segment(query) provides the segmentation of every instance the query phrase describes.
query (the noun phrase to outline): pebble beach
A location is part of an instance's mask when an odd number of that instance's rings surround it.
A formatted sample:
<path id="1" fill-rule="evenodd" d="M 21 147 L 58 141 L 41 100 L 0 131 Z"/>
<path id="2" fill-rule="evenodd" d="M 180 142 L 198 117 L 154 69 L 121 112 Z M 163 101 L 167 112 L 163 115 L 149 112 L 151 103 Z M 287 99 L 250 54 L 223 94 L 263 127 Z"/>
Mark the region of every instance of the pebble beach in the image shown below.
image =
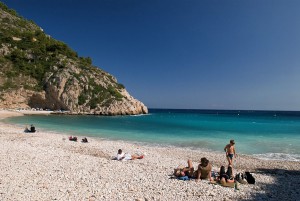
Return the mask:
<path id="1" fill-rule="evenodd" d="M 250 171 L 256 179 L 256 184 L 242 184 L 238 185 L 239 190 L 214 184 L 204 180 L 197 182 L 195 180 L 183 181 L 171 178 L 174 168 L 180 165 L 186 166 L 186 160 L 191 159 L 196 168 L 201 158 L 205 157 L 210 160 L 214 171 L 219 171 L 220 165 L 228 165 L 224 152 L 212 152 L 175 147 L 160 147 L 131 142 L 113 141 L 96 138 L 88 138 L 89 142 L 84 144 L 80 142 L 84 135 L 78 136 L 79 142 L 68 141 L 68 135 L 61 133 L 55 133 L 37 129 L 37 133 L 24 133 L 24 128 L 14 125 L 0 123 L 0 200 L 99 200 L 133 200 L 137 201 L 156 200 L 299 200 L 300 174 L 300 162 L 294 161 L 263 160 L 239 154 L 234 163 L 234 173 Z M 128 153 L 145 155 L 143 159 L 127 161 L 117 161 L 112 159 L 116 154 L 119 148 Z M 0 118 L 25 114 L 6 111 L 0 111 Z"/>

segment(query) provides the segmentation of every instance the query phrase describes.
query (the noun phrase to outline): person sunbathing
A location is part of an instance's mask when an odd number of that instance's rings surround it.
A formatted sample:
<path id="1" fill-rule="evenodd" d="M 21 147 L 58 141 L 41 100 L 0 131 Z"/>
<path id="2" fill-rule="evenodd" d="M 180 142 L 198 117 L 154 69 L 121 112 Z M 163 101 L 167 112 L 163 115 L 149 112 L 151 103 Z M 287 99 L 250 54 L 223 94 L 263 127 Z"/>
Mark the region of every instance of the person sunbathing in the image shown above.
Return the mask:
<path id="1" fill-rule="evenodd" d="M 116 160 L 130 160 L 141 159 L 145 157 L 142 155 L 132 155 L 128 153 L 124 153 L 121 149 L 119 149 L 116 157 Z"/>
<path id="2" fill-rule="evenodd" d="M 191 160 L 189 159 L 187 162 L 188 166 L 186 167 L 178 166 L 178 167 L 174 169 L 174 176 L 179 177 L 183 177 L 187 176 L 189 178 L 196 178 L 197 174 L 197 171 L 194 171 L 194 168 Z"/>
<path id="3" fill-rule="evenodd" d="M 225 172 L 225 167 L 223 166 L 221 166 L 218 181 L 220 182 L 222 186 L 229 187 L 234 187 L 235 183 L 235 181 L 233 177 L 233 171 L 231 166 L 229 165 L 227 169 L 227 172 Z"/>
<path id="4" fill-rule="evenodd" d="M 76 141 L 77 143 L 77 137 L 73 136 L 69 136 L 69 140 L 72 141 Z"/>

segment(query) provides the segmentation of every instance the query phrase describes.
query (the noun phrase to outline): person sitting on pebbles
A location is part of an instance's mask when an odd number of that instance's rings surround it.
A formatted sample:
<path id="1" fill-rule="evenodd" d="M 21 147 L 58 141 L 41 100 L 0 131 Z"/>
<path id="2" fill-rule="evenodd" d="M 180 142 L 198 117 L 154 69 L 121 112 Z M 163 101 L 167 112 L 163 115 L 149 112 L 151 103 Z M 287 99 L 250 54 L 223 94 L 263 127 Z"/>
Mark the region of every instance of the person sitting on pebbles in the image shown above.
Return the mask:
<path id="1" fill-rule="evenodd" d="M 212 181 L 211 173 L 212 169 L 212 167 L 208 159 L 204 157 L 202 159 L 201 157 L 201 162 L 198 167 L 196 181 L 199 181 L 199 179 L 203 180 L 207 180 L 207 179 L 211 181 Z"/>
<path id="2" fill-rule="evenodd" d="M 142 155 L 141 156 L 137 155 L 132 155 L 128 153 L 124 153 L 121 149 L 119 149 L 116 157 L 116 160 L 130 160 L 141 159 L 145 157 Z"/>
<path id="3" fill-rule="evenodd" d="M 30 127 L 30 132 L 35 133 L 36 131 L 35 127 L 32 123 Z"/>
<path id="4" fill-rule="evenodd" d="M 35 127 L 32 123 L 29 129 L 26 125 L 24 132 L 27 133 L 35 133 L 36 131 Z"/>

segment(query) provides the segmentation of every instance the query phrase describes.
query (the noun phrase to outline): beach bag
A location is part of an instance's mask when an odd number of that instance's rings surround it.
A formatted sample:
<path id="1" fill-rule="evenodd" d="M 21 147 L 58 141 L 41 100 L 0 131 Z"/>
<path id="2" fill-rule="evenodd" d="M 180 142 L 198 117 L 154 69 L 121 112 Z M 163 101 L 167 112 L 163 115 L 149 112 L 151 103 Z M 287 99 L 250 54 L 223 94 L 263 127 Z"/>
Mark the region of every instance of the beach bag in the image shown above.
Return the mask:
<path id="1" fill-rule="evenodd" d="M 235 177 L 236 182 L 237 181 L 240 181 L 242 179 L 243 175 L 242 173 L 237 173 Z"/>
<path id="2" fill-rule="evenodd" d="M 235 180 L 242 184 L 247 184 L 248 183 L 245 178 L 245 175 L 242 173 L 237 173 L 235 177 Z"/>
<path id="3" fill-rule="evenodd" d="M 251 173 L 249 172 L 245 172 L 245 178 L 249 184 L 255 184 L 255 179 Z"/>

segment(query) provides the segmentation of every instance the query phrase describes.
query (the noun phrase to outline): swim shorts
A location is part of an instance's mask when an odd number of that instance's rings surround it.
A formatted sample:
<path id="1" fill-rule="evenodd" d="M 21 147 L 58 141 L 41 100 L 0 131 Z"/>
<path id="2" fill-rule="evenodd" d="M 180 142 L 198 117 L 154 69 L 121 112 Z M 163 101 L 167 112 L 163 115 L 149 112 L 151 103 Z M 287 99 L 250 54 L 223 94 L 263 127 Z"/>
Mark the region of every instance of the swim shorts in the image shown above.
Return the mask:
<path id="1" fill-rule="evenodd" d="M 227 157 L 229 157 L 231 160 L 233 158 L 234 154 L 228 154 Z"/>

